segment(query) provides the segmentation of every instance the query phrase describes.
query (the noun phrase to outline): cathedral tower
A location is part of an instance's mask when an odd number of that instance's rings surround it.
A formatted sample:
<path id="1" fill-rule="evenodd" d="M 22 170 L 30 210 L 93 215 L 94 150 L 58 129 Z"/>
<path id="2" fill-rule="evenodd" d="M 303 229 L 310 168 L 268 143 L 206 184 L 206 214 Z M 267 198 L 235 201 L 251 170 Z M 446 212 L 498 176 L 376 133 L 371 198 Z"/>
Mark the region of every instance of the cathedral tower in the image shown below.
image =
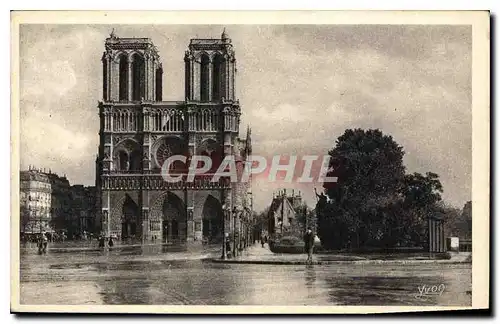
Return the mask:
<path id="1" fill-rule="evenodd" d="M 144 38 L 119 38 L 112 32 L 105 44 L 105 51 L 102 59 L 103 65 L 103 99 L 106 101 L 125 102 L 152 101 L 162 101 L 162 77 L 163 71 L 156 48 L 150 39 Z"/>
<path id="2" fill-rule="evenodd" d="M 246 187 L 222 177 L 217 183 L 210 180 L 225 155 L 234 155 L 239 169 L 251 151 L 247 148 L 250 139 L 241 140 L 238 136 L 241 110 L 234 91 L 235 67 L 235 57 L 231 42 L 224 31 L 220 39 L 191 39 L 185 55 L 185 101 L 164 101 L 162 97 L 162 83 L 163 71 L 157 49 L 149 38 L 119 38 L 113 32 L 105 42 L 105 51 L 102 58 L 103 74 L 103 100 L 99 103 L 100 125 L 100 140 L 96 183 L 99 189 L 99 207 L 103 234 L 117 237 L 168 242 L 196 242 L 221 240 L 223 235 L 222 228 L 227 232 L 240 231 L 239 223 L 230 221 L 238 209 L 241 217 L 245 212 Z M 183 154 L 189 160 L 194 155 L 204 155 L 212 157 L 213 165 L 208 174 L 197 176 L 193 182 L 186 181 L 187 166 L 183 163 L 171 165 L 167 172 L 183 176 L 176 182 L 166 182 L 161 174 L 163 164 L 169 156 Z"/>
<path id="3" fill-rule="evenodd" d="M 192 39 L 185 54 L 185 95 L 188 100 L 206 102 L 219 102 L 222 100 L 235 100 L 234 89 L 236 67 L 236 61 L 231 40 L 224 30 L 220 39 Z"/>

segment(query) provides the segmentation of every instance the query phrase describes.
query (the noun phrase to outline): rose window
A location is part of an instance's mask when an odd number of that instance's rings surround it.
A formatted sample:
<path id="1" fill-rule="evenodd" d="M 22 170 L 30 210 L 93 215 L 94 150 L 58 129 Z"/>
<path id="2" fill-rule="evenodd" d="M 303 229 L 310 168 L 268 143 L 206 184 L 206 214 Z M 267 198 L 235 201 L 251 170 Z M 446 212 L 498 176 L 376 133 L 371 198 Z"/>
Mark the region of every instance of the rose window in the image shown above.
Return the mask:
<path id="1" fill-rule="evenodd" d="M 166 139 L 159 145 L 156 151 L 156 160 L 160 169 L 167 159 L 175 155 L 182 155 L 183 149 L 182 151 L 182 146 L 180 140 L 170 139 Z M 170 166 L 169 170 L 175 169 L 179 169 L 183 163 L 180 161 L 176 161 Z"/>

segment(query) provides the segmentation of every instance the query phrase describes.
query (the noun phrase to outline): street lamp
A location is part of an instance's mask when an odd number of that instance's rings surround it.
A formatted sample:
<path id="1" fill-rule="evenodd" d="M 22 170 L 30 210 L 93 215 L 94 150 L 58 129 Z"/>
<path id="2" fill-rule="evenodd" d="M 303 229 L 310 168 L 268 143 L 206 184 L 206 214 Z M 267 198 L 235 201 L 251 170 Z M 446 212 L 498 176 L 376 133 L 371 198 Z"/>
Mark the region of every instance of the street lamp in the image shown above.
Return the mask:
<path id="1" fill-rule="evenodd" d="M 240 211 L 239 227 L 240 231 L 239 240 L 239 247 L 241 252 L 244 248 L 244 236 L 246 224 L 244 223 L 246 222 L 245 218 L 244 211 Z"/>
<path id="2" fill-rule="evenodd" d="M 249 245 L 249 237 L 250 219 L 247 207 L 244 211 L 245 219 L 245 230 L 244 245 L 246 249 Z"/>
<path id="3" fill-rule="evenodd" d="M 237 232 L 237 215 L 238 217 L 236 206 L 233 209 L 232 214 L 233 212 L 233 256 L 236 257 L 237 255 L 238 244 L 237 243 L 237 234 L 240 234 L 238 233 Z"/>
<path id="4" fill-rule="evenodd" d="M 222 243 L 222 254 L 221 259 L 225 260 L 227 259 L 226 240 L 226 232 L 225 225 L 229 211 L 230 211 L 229 208 L 225 203 L 222 207 L 223 211 L 222 230 L 223 234 Z"/>
<path id="5" fill-rule="evenodd" d="M 251 211 L 248 207 L 245 207 L 246 217 L 246 225 L 247 223 L 246 232 L 246 246 L 249 247 L 251 242 L 251 238 L 253 226 L 253 221 Z"/>

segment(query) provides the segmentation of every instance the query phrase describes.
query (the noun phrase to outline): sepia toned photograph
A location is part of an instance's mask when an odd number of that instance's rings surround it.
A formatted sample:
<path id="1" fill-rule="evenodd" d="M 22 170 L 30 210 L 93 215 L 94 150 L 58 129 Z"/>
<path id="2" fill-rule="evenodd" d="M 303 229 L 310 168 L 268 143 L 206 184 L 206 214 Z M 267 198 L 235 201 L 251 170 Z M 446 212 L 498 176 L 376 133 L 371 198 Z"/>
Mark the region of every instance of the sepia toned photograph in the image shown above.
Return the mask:
<path id="1" fill-rule="evenodd" d="M 488 308 L 489 266 L 489 12 L 329 12 L 232 13 L 230 17 L 220 12 L 162 13 L 118 12 L 100 13 L 12 12 L 12 101 L 11 312 L 188 313 L 297 313 L 341 313 Z"/>

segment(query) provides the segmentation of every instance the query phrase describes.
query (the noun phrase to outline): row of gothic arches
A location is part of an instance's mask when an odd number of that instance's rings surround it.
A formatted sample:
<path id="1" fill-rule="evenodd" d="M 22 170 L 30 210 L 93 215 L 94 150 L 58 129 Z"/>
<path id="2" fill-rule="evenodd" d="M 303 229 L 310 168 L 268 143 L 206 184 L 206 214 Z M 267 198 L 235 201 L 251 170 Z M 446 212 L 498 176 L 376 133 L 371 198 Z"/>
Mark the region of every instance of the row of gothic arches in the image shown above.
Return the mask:
<path id="1" fill-rule="evenodd" d="M 130 100 L 135 101 L 139 101 L 145 97 L 146 79 L 146 65 L 143 55 L 139 53 L 134 53 L 130 56 L 125 53 L 121 53 L 115 58 L 118 66 L 118 100 L 122 101 L 126 101 Z M 154 78 L 156 92 L 154 94 L 156 101 L 162 101 L 162 83 L 163 71 L 161 66 L 154 71 L 153 79 Z M 107 97 L 108 86 L 108 82 L 112 82 L 112 80 L 108 81 L 108 61 L 104 60 L 103 65 L 103 88 L 104 96 Z"/>
<path id="2" fill-rule="evenodd" d="M 119 171 L 125 172 L 140 171 L 142 168 L 142 156 L 141 149 L 138 143 L 130 139 L 127 139 L 117 144 L 114 148 L 113 152 L 114 170 Z"/>
<path id="3" fill-rule="evenodd" d="M 207 53 L 200 56 L 200 97 L 201 101 L 216 101 L 227 95 L 224 92 L 224 85 L 226 73 L 226 62 L 223 56 L 219 54 L 216 54 L 211 61 Z M 211 91 L 211 98 L 210 95 L 210 89 Z M 212 68 L 210 70 L 210 64 Z"/>
<path id="4" fill-rule="evenodd" d="M 142 56 L 136 53 L 132 55 L 131 65 L 129 74 L 129 67 L 128 58 L 125 54 L 119 55 L 119 100 L 128 100 L 129 84 L 130 83 L 132 95 L 131 100 L 137 101 L 145 97 L 145 67 L 144 60 Z"/>
<path id="5" fill-rule="evenodd" d="M 143 155 L 141 151 L 141 146 L 135 141 L 130 139 L 126 139 L 115 146 L 113 151 L 114 171 L 129 172 L 142 170 L 142 161 Z M 160 169 L 168 158 L 175 155 L 181 155 L 188 156 L 187 144 L 180 138 L 173 136 L 163 138 L 155 143 L 152 148 L 155 159 L 153 169 Z M 221 145 L 214 139 L 205 139 L 197 149 L 197 154 L 210 157 L 212 162 L 212 166 L 208 173 L 214 173 L 220 165 L 223 159 L 223 150 Z M 176 161 L 170 165 L 169 171 L 174 172 L 187 171 L 187 166 L 181 161 Z M 199 162 L 201 167 L 202 162 Z"/>
<path id="6" fill-rule="evenodd" d="M 185 242 L 187 239 L 187 217 L 186 206 L 180 198 L 171 192 L 167 192 L 158 198 L 150 208 L 149 225 L 149 234 L 151 239 L 155 238 L 164 242 Z M 123 239 L 140 237 L 142 228 L 140 208 L 136 202 L 127 193 L 120 201 L 112 213 L 110 223 L 112 233 Z M 209 194 L 203 205 L 202 214 L 202 232 L 203 238 L 209 242 L 217 242 L 222 240 L 222 230 L 223 214 L 222 207 L 218 199 Z"/>

